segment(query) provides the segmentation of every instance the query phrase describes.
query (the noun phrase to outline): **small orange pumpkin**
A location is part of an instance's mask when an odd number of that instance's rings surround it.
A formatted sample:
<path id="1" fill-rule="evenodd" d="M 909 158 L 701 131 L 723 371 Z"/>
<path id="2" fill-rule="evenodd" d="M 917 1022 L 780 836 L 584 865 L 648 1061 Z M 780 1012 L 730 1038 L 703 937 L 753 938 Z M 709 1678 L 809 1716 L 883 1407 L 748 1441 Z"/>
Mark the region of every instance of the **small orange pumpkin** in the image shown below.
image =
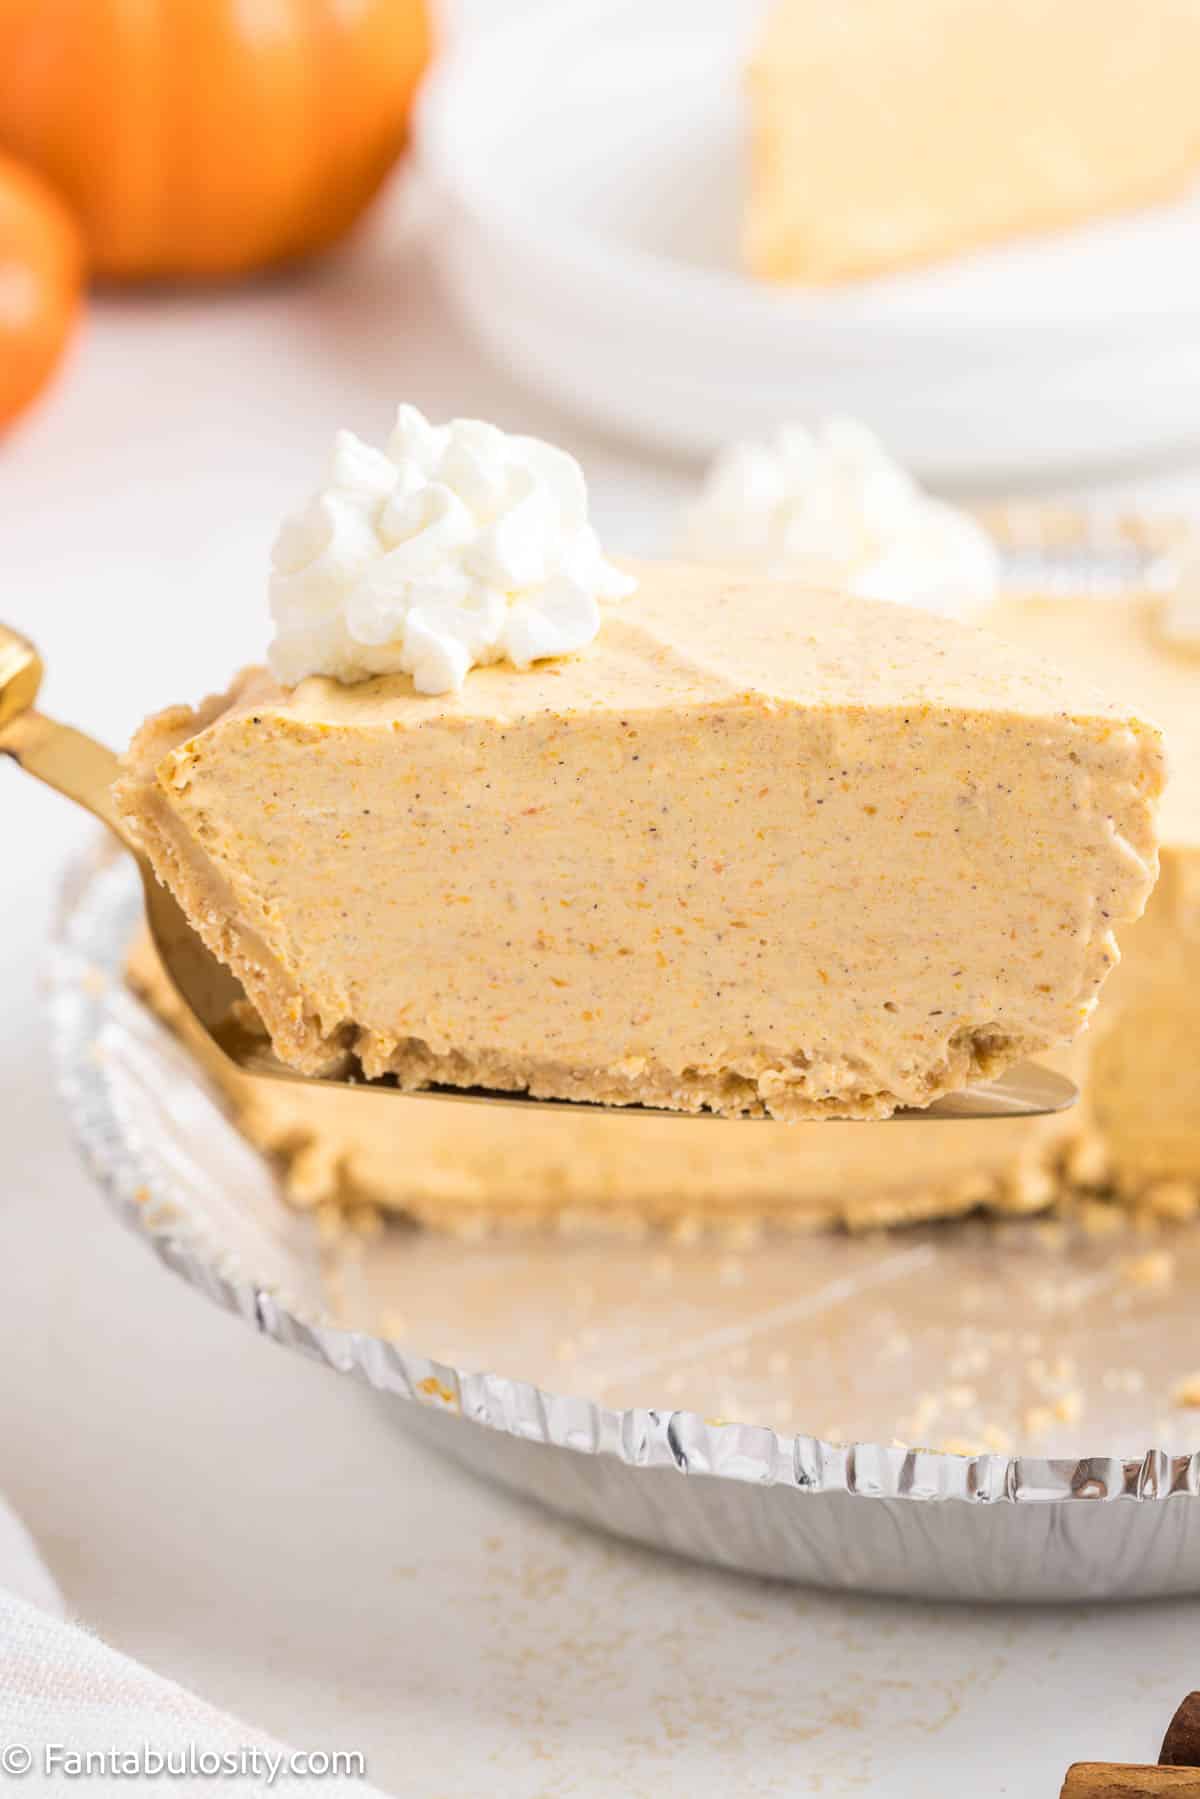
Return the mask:
<path id="1" fill-rule="evenodd" d="M 83 256 L 78 230 L 63 204 L 40 177 L 0 155 L 0 431 L 38 395 L 59 360 L 79 311 Z"/>
<path id="2" fill-rule="evenodd" d="M 39 168 L 70 202 L 82 224 L 94 269 L 106 277 L 214 277 L 240 273 L 306 255 L 335 240 L 352 224 L 377 190 L 405 142 L 412 99 L 430 52 L 427 0 L 138 0 L 0 0 L 0 144 Z"/>

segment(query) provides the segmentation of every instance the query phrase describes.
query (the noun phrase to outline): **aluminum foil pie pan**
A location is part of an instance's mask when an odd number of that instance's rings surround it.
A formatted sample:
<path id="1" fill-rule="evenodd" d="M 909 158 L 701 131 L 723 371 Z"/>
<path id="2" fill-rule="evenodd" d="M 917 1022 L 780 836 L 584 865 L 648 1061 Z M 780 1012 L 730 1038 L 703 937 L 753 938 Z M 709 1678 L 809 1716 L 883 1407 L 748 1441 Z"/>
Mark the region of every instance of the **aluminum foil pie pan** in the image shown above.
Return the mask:
<path id="1" fill-rule="evenodd" d="M 1200 1592 L 1200 1411 L 1177 1401 L 1200 1364 L 1200 1230 L 1162 1227 L 1148 1239 L 1120 1214 L 1104 1232 L 1037 1220 L 963 1222 L 855 1238 L 833 1234 L 755 1242 L 749 1235 L 690 1243 L 638 1236 L 451 1239 L 397 1227 L 333 1239 L 282 1201 L 274 1169 L 239 1136 L 195 1062 L 125 988 L 123 958 L 140 918 L 140 889 L 130 862 L 105 844 L 70 875 L 49 968 L 52 1032 L 61 1088 L 86 1161 L 117 1212 L 168 1267 L 264 1335 L 373 1390 L 390 1418 L 481 1474 L 612 1533 L 722 1566 L 833 1588 L 966 1600 L 1081 1600 Z"/>

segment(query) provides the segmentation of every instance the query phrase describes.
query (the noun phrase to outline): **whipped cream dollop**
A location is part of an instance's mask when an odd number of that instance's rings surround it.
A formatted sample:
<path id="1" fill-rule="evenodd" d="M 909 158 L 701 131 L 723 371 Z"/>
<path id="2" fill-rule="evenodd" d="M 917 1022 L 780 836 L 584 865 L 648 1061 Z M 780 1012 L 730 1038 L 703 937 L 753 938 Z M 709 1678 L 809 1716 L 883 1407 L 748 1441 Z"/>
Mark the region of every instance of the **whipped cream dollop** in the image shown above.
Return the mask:
<path id="1" fill-rule="evenodd" d="M 888 454 L 873 433 L 851 419 L 832 419 L 813 433 L 788 425 L 769 443 L 737 442 L 720 452 L 684 522 L 682 550 L 708 560 L 751 564 L 770 573 L 843 588 L 864 597 L 903 603 L 949 617 L 972 618 L 997 595 L 1000 560 L 988 534 L 967 515 L 927 494 Z"/>
<path id="2" fill-rule="evenodd" d="M 402 404 L 386 447 L 379 451 L 345 430 L 337 434 L 324 487 L 280 530 L 273 549 L 270 602 L 276 633 L 268 654 L 273 673 L 286 686 L 318 673 L 350 684 L 379 674 L 408 673 L 419 692 L 432 695 L 458 690 L 472 666 L 506 659 L 517 666 L 578 651 L 595 638 L 601 623 L 600 603 L 629 595 L 637 583 L 606 561 L 588 517 L 587 488 L 578 462 L 555 446 L 467 418 L 434 427 L 416 408 Z"/>

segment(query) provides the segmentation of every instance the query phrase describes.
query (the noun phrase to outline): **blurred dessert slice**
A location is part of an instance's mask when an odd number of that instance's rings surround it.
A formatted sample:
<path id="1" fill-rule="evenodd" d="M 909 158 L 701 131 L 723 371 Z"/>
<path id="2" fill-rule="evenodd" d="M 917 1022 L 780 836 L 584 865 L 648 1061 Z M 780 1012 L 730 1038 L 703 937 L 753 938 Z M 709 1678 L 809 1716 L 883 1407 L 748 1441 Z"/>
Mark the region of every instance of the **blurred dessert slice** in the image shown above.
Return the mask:
<path id="1" fill-rule="evenodd" d="M 1200 59 L 1200 6 L 1189 0 L 1010 0 L 993 5 L 961 0 L 868 0 L 853 6 L 823 0 L 776 0 L 749 64 L 750 173 L 744 236 L 745 261 L 753 275 L 776 281 L 827 283 L 879 275 L 1029 234 L 1047 232 L 1177 195 L 1200 170 L 1200 118 L 1194 98 Z"/>

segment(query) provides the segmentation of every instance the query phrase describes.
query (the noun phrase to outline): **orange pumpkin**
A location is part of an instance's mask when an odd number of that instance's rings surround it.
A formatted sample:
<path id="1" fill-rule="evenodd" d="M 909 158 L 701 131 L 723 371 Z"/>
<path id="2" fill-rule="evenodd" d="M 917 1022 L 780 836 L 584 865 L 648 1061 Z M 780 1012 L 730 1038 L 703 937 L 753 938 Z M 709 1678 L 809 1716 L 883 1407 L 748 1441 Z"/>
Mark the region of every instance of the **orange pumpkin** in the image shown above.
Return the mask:
<path id="1" fill-rule="evenodd" d="M 430 51 L 426 0 L 116 0 L 0 0 L 0 144 L 38 167 L 68 199 L 82 223 L 95 270 L 115 278 L 227 276 L 307 255 L 341 236 L 371 199 L 404 144 L 412 98 Z"/>
<path id="2" fill-rule="evenodd" d="M 35 398 L 53 371 L 72 329 L 79 307 L 83 256 L 78 230 L 63 204 L 43 180 L 6 157 L 0 156 L 0 431 Z"/>

